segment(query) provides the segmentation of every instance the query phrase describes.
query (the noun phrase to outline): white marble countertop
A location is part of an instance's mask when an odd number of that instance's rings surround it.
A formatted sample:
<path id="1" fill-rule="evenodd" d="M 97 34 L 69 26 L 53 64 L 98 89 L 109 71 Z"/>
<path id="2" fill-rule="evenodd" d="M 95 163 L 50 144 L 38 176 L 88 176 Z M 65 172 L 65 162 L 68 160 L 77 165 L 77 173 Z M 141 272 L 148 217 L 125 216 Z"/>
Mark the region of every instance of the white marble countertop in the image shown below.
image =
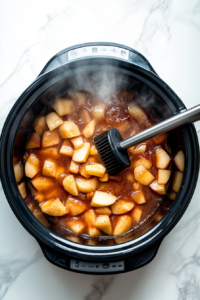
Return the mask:
<path id="1" fill-rule="evenodd" d="M 161 78 L 165 80 L 180 97 L 188 108 L 198 104 L 200 99 L 200 1 L 194 0 L 187 1 L 179 0 L 105 0 L 99 1 L 87 0 L 83 1 L 79 0 L 29 0 L 0 0 L 0 131 L 9 111 L 21 93 L 35 78 L 49 59 L 59 51 L 69 46 L 85 42 L 104 41 L 120 43 L 134 48 L 146 56 Z M 200 190 L 199 181 L 196 190 L 190 205 L 180 222 L 163 241 L 156 257 L 150 264 L 138 270 L 125 274 L 113 276 L 96 276 L 77 274 L 60 269 L 49 263 L 44 257 L 35 239 L 28 234 L 15 217 L 8 204 L 0 184 L 0 299 L 9 300 L 18 299 L 22 300 L 43 299 L 52 300 L 56 299 L 119 300 L 123 299 L 154 300 L 200 300 L 200 203 L 198 197 Z M 196 127 L 200 131 L 200 123 L 196 123 Z"/>

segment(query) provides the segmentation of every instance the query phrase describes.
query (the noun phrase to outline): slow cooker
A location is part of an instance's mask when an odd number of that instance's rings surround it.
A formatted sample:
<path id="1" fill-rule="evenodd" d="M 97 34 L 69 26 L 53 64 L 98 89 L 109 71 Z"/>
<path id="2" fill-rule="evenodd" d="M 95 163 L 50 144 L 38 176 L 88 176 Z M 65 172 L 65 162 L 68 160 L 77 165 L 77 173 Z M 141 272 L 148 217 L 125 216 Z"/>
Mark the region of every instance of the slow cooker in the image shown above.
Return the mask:
<path id="1" fill-rule="evenodd" d="M 0 170 L 2 185 L 8 201 L 15 215 L 24 227 L 38 242 L 46 258 L 52 263 L 67 270 L 88 274 L 107 274 L 128 272 L 144 266 L 154 258 L 164 237 L 169 233 L 180 219 L 188 206 L 194 192 L 198 177 L 199 165 L 199 148 L 196 130 L 192 124 L 184 126 L 180 130 L 185 149 L 185 171 L 181 187 L 176 199 L 164 217 L 156 224 L 147 228 L 133 239 L 124 239 L 121 243 L 108 246 L 92 246 L 81 244 L 62 238 L 42 225 L 32 214 L 25 204 L 18 190 L 13 171 L 13 153 L 17 136 L 21 136 L 19 148 L 24 148 L 23 138 L 26 139 L 35 118 L 41 112 L 45 105 L 55 97 L 57 91 L 61 92 L 71 85 L 71 79 L 78 74 L 92 74 L 105 67 L 111 67 L 115 72 L 136 80 L 153 91 L 157 96 L 155 103 L 149 103 L 159 116 L 163 119 L 186 110 L 185 105 L 166 83 L 158 76 L 146 58 L 136 51 L 128 47 L 118 44 L 100 42 L 83 44 L 68 48 L 58 53 L 48 62 L 34 82 L 26 89 L 13 106 L 6 120 L 2 131 L 0 145 Z"/>

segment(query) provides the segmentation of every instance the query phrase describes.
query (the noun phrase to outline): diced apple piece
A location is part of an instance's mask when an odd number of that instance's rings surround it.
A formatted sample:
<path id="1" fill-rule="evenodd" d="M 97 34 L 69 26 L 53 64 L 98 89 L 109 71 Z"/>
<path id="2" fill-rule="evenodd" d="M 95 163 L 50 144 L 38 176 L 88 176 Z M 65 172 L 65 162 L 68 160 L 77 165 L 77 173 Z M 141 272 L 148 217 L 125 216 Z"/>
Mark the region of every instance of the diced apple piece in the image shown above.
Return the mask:
<path id="1" fill-rule="evenodd" d="M 126 176 L 126 180 L 131 183 L 133 183 L 135 181 L 134 176 L 132 173 L 127 173 Z"/>
<path id="2" fill-rule="evenodd" d="M 141 144 L 139 145 L 138 145 L 134 148 L 136 149 L 129 148 L 129 152 L 130 152 L 135 155 L 140 155 L 144 153 L 145 153 L 147 145 L 146 147 L 146 144 Z"/>
<path id="3" fill-rule="evenodd" d="M 61 136 L 63 139 L 76 137 L 80 135 L 80 131 L 78 127 L 74 122 L 70 121 L 65 121 L 59 128 L 59 132 Z"/>
<path id="4" fill-rule="evenodd" d="M 104 177 L 100 177 L 99 180 L 102 182 L 107 182 L 109 178 L 109 177 L 108 173 L 106 173 L 102 176 Z"/>
<path id="5" fill-rule="evenodd" d="M 89 156 L 87 160 L 87 162 L 94 163 L 99 163 L 99 161 L 96 157 L 92 156 Z"/>
<path id="6" fill-rule="evenodd" d="M 75 175 L 68 175 L 68 177 L 67 175 L 63 181 L 63 185 L 64 189 L 72 195 L 77 196 L 78 196 L 79 193 L 77 187 L 76 182 L 74 176 Z"/>
<path id="7" fill-rule="evenodd" d="M 30 178 L 32 178 L 39 172 L 40 166 L 40 162 L 38 158 L 33 154 L 31 154 L 28 158 L 25 164 L 25 175 Z"/>
<path id="8" fill-rule="evenodd" d="M 33 126 L 34 131 L 40 135 L 46 130 L 47 130 L 47 127 L 46 120 L 45 116 L 41 116 L 37 118 Z"/>
<path id="9" fill-rule="evenodd" d="M 95 191 L 94 195 L 92 199 L 91 206 L 96 207 L 102 207 L 111 205 L 116 201 L 117 197 L 111 194 L 105 192 L 99 191 Z"/>
<path id="10" fill-rule="evenodd" d="M 74 149 L 73 151 L 73 148 L 71 142 L 67 139 L 66 138 L 63 142 L 59 152 L 64 155 L 66 155 L 72 157 Z"/>
<path id="11" fill-rule="evenodd" d="M 85 93 L 81 92 L 77 92 L 74 96 L 75 104 L 76 102 L 77 107 L 83 106 L 85 105 L 87 101 L 87 97 Z"/>
<path id="12" fill-rule="evenodd" d="M 20 163 L 16 163 L 14 166 L 14 171 L 15 179 L 17 183 L 21 180 L 24 175 L 23 165 Z"/>
<path id="13" fill-rule="evenodd" d="M 172 185 L 172 189 L 177 193 L 178 193 L 181 186 L 182 181 L 183 177 L 183 173 L 182 173 L 178 171 L 174 172 L 174 173 Z"/>
<path id="14" fill-rule="evenodd" d="M 49 224 L 46 218 L 40 209 L 38 209 L 33 212 L 34 215 L 40 223 L 41 223 L 46 227 L 50 226 L 49 225 Z"/>
<path id="15" fill-rule="evenodd" d="M 111 209 L 113 214 L 117 215 L 122 214 L 126 214 L 124 213 L 128 212 L 133 209 L 134 205 L 134 203 L 129 201 L 119 200 L 118 200 L 113 204 L 111 205 Z"/>
<path id="16" fill-rule="evenodd" d="M 147 116 L 141 107 L 132 102 L 132 104 L 131 102 L 128 106 L 128 111 L 131 116 L 138 121 L 142 121 L 144 122 L 148 120 Z"/>
<path id="17" fill-rule="evenodd" d="M 18 188 L 20 193 L 23 199 L 24 198 L 25 198 L 27 194 L 25 184 L 25 182 L 22 182 L 22 183 L 18 185 Z"/>
<path id="18" fill-rule="evenodd" d="M 166 133 L 161 134 L 159 135 L 154 137 L 153 139 L 156 144 L 159 144 L 163 142 L 168 136 L 168 134 Z"/>
<path id="19" fill-rule="evenodd" d="M 72 160 L 71 160 L 69 168 L 69 170 L 71 173 L 78 174 L 79 172 L 80 164 L 76 162 L 75 162 Z"/>
<path id="20" fill-rule="evenodd" d="M 87 225 L 90 226 L 94 226 L 96 218 L 96 215 L 94 210 L 89 210 L 85 212 L 84 215 L 84 219 Z"/>
<path id="21" fill-rule="evenodd" d="M 142 213 L 142 209 L 139 207 L 135 207 L 131 213 L 132 219 L 137 223 L 139 223 L 141 219 Z"/>
<path id="22" fill-rule="evenodd" d="M 86 178 L 90 178 L 91 176 L 87 174 L 85 168 L 87 164 L 88 163 L 83 163 L 81 166 L 79 171 L 82 176 Z"/>
<path id="23" fill-rule="evenodd" d="M 63 120 L 54 112 L 50 113 L 46 116 L 46 122 L 50 131 L 51 131 L 60 126 L 63 122 Z"/>
<path id="24" fill-rule="evenodd" d="M 31 180 L 32 183 L 35 188 L 39 191 L 45 191 L 53 187 L 54 185 L 54 181 L 52 179 L 40 176 L 38 177 L 37 177 Z"/>
<path id="25" fill-rule="evenodd" d="M 95 211 L 96 213 L 102 215 L 106 215 L 110 216 L 111 214 L 111 209 L 108 207 L 98 207 L 100 208 L 96 208 Z"/>
<path id="26" fill-rule="evenodd" d="M 132 194 L 131 196 L 134 201 L 138 204 L 142 204 L 146 203 L 146 200 L 144 195 L 142 191 L 137 191 L 133 193 Z"/>
<path id="27" fill-rule="evenodd" d="M 72 199 L 68 198 L 66 201 L 66 207 L 70 208 L 69 209 L 70 215 L 75 216 L 76 216 L 84 212 L 86 208 L 86 205 L 80 200 Z"/>
<path id="28" fill-rule="evenodd" d="M 174 159 L 174 162 L 176 166 L 179 170 L 179 171 L 183 172 L 184 171 L 185 163 L 185 156 L 182 150 L 180 151 L 176 154 L 176 155 Z"/>
<path id="29" fill-rule="evenodd" d="M 171 171 L 170 170 L 166 170 L 160 169 L 158 171 L 158 184 L 163 184 L 165 185 L 168 181 L 171 175 Z"/>
<path id="30" fill-rule="evenodd" d="M 46 176 L 55 177 L 56 177 L 56 164 L 54 162 L 47 160 L 45 160 L 42 171 L 42 175 Z"/>
<path id="31" fill-rule="evenodd" d="M 144 167 L 141 165 L 139 166 L 137 166 L 134 170 L 134 175 L 136 180 L 140 183 L 144 185 L 148 185 L 154 180 L 154 176 Z"/>
<path id="32" fill-rule="evenodd" d="M 73 145 L 75 150 L 80 149 L 84 144 L 83 138 L 80 136 L 76 137 L 70 139 L 72 140 L 70 140 Z"/>
<path id="33" fill-rule="evenodd" d="M 136 167 L 141 165 L 148 170 L 149 168 L 150 170 L 152 166 L 152 162 L 143 157 L 142 157 L 138 159 L 133 161 L 132 165 L 131 163 L 131 168 L 136 168 Z"/>
<path id="34" fill-rule="evenodd" d="M 115 225 L 114 232 L 113 230 L 113 235 L 116 236 L 124 233 L 130 230 L 132 225 L 132 219 L 131 217 L 127 215 L 122 215 L 124 216 L 119 216 L 117 217 L 117 221 Z"/>
<path id="35" fill-rule="evenodd" d="M 57 166 L 56 171 L 56 179 L 59 179 L 60 176 L 65 174 L 66 175 L 67 175 L 67 171 L 66 167 L 62 166 Z"/>
<path id="36" fill-rule="evenodd" d="M 85 138 L 89 138 L 93 136 L 94 134 L 96 124 L 96 120 L 95 119 L 91 121 L 91 122 L 87 124 L 83 130 L 83 134 Z"/>
<path id="37" fill-rule="evenodd" d="M 56 131 L 48 131 L 50 130 L 43 132 L 42 141 L 42 147 L 44 148 L 53 146 L 59 144 L 60 140 L 59 133 Z"/>
<path id="38" fill-rule="evenodd" d="M 98 104 L 97 106 L 93 107 L 92 115 L 94 118 L 103 119 L 105 118 L 105 104 L 103 103 Z"/>
<path id="39" fill-rule="evenodd" d="M 102 164 L 93 164 L 89 165 L 86 165 L 85 168 L 86 174 L 95 176 L 99 177 L 103 177 L 105 173 L 106 169 Z"/>
<path id="40" fill-rule="evenodd" d="M 173 201 L 176 199 L 177 193 L 173 191 L 172 191 L 167 194 L 168 198 L 172 200 Z"/>
<path id="41" fill-rule="evenodd" d="M 89 192 L 91 193 L 87 193 L 87 199 L 90 200 L 93 198 L 94 192 Z"/>
<path id="42" fill-rule="evenodd" d="M 142 189 L 142 185 L 138 182 L 134 182 L 133 185 L 133 189 L 134 191 L 138 191 Z"/>
<path id="43" fill-rule="evenodd" d="M 164 184 L 159 184 L 157 183 L 159 182 L 155 181 L 151 183 L 150 186 L 151 189 L 158 194 L 164 195 L 165 193 L 166 195 L 166 188 Z"/>
<path id="44" fill-rule="evenodd" d="M 90 143 L 84 143 L 84 144 L 80 149 L 76 150 L 74 150 L 72 158 L 73 162 L 74 161 L 82 163 L 80 162 L 86 162 L 89 155 L 90 149 Z"/>
<path id="45" fill-rule="evenodd" d="M 40 206 L 43 213 L 53 216 L 62 216 L 68 213 L 69 211 L 63 204 L 60 200 L 61 199 L 57 199 L 59 198 L 51 200 L 46 201 Z"/>
<path id="46" fill-rule="evenodd" d="M 95 227 L 107 234 L 110 235 L 112 235 L 112 227 L 110 219 L 108 215 L 101 215 L 97 216 L 95 223 Z"/>
<path id="47" fill-rule="evenodd" d="M 80 118 L 81 118 L 83 122 L 87 124 L 87 123 L 91 122 L 92 118 L 91 118 L 90 114 L 86 108 L 82 108 L 84 109 L 81 109 L 79 115 L 80 113 Z"/>
<path id="48" fill-rule="evenodd" d="M 34 195 L 35 200 L 39 203 L 42 203 L 45 199 L 44 194 L 43 194 L 39 192 L 35 192 Z"/>
<path id="49" fill-rule="evenodd" d="M 58 156 L 58 148 L 52 147 L 51 148 L 47 148 L 47 149 L 40 150 L 40 153 L 44 155 L 46 159 L 47 156 L 53 157 L 53 158 Z"/>
<path id="50" fill-rule="evenodd" d="M 26 149 L 31 149 L 40 147 L 40 139 L 37 133 L 33 132 L 29 137 L 26 145 Z"/>
<path id="51" fill-rule="evenodd" d="M 156 164 L 157 168 L 164 169 L 166 169 L 168 166 L 171 160 L 170 156 L 168 155 L 166 151 L 161 148 L 157 148 L 156 151 Z"/>
<path id="52" fill-rule="evenodd" d="M 68 226 L 70 230 L 76 234 L 79 234 L 83 233 L 83 232 L 85 228 L 85 224 L 81 220 L 73 218 L 74 219 L 69 219 L 67 223 Z"/>
<path id="53" fill-rule="evenodd" d="M 84 193 L 88 193 L 93 192 L 97 189 L 98 185 L 98 179 L 96 177 L 89 179 L 81 178 L 77 178 L 76 181 L 77 186 L 79 191 Z"/>
<path id="54" fill-rule="evenodd" d="M 57 98 L 57 100 L 56 98 L 52 104 L 53 109 L 56 111 L 59 116 L 63 116 L 68 114 L 72 112 L 73 112 L 74 108 L 74 104 L 72 100 L 67 99 L 63 98 Z"/>
<path id="55" fill-rule="evenodd" d="M 94 237 L 99 237 L 101 235 L 101 231 L 100 233 L 99 229 L 96 228 L 92 226 L 93 227 L 88 227 L 88 232 L 89 236 Z"/>
<path id="56" fill-rule="evenodd" d="M 92 145 L 90 149 L 90 155 L 97 155 L 98 153 L 97 149 L 96 149 L 95 145 Z"/>

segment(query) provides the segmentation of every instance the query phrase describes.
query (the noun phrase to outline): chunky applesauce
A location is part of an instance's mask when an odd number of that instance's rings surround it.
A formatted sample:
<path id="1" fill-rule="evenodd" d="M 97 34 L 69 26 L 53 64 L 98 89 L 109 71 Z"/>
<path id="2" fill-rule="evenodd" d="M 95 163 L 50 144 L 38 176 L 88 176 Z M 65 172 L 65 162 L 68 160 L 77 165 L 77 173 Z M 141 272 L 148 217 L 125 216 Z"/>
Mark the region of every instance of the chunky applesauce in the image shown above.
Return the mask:
<path id="1" fill-rule="evenodd" d="M 159 120 L 155 113 L 148 108 L 141 106 L 137 98 L 127 96 L 126 91 L 120 91 L 111 101 L 101 101 L 90 94 L 84 91 L 75 93 L 73 97 L 56 98 L 36 120 L 26 143 L 26 149 L 21 162 L 14 160 L 14 173 L 22 197 L 26 200 L 28 190 L 33 197 L 34 202 L 25 201 L 32 212 L 45 226 L 54 223 L 76 235 L 87 235 L 93 238 L 104 236 L 118 236 L 133 230 L 155 213 L 166 194 L 171 201 L 175 200 L 177 194 L 180 188 L 183 176 L 185 156 L 181 149 L 173 157 L 168 139 L 168 134 L 162 134 L 128 149 L 131 166 L 115 176 L 110 176 L 107 172 L 93 142 L 93 137 L 113 127 L 119 130 L 123 139 L 127 138 L 157 123 Z M 171 172 L 174 165 L 175 171 Z"/>

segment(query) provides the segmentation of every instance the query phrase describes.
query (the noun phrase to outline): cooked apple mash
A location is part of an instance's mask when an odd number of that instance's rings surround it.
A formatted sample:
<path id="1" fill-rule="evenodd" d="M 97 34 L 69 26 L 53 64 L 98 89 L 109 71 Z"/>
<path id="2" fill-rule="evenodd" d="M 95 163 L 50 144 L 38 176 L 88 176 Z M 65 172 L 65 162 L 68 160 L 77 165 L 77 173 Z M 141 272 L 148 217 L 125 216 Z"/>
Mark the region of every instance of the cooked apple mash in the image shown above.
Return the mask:
<path id="1" fill-rule="evenodd" d="M 101 101 L 85 92 L 78 92 L 69 99 L 67 97 L 57 98 L 48 106 L 43 114 L 38 117 L 33 125 L 33 129 L 28 138 L 22 162 L 14 160 L 14 172 L 21 196 L 25 199 L 29 190 L 32 194 L 35 202 L 28 205 L 33 214 L 46 226 L 50 220 L 78 235 L 87 233 L 90 237 L 109 236 L 117 236 L 125 233 L 133 229 L 145 220 L 158 206 L 165 194 L 173 201 L 180 188 L 183 176 L 185 156 L 182 150 L 172 156 L 168 139 L 168 134 L 163 134 L 132 147 L 128 151 L 132 166 L 115 176 L 109 176 L 93 142 L 93 137 L 113 127 L 117 127 L 124 139 L 149 127 L 158 122 L 158 118 L 154 113 L 142 108 L 135 97 L 126 99 L 126 92 L 122 91 L 111 101 Z M 172 172 L 173 163 L 175 171 Z"/>

